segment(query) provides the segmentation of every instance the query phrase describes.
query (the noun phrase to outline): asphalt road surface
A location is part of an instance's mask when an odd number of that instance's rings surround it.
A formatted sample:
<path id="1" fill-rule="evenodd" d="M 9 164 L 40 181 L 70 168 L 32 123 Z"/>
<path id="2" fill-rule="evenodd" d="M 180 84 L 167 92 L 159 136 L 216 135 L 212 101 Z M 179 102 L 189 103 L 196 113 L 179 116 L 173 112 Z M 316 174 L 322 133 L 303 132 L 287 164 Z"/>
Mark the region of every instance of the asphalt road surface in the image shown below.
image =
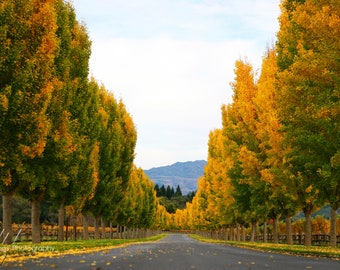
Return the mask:
<path id="1" fill-rule="evenodd" d="M 166 270 L 177 270 L 200 269 L 214 270 L 221 269 L 244 270 L 263 270 L 268 269 L 281 270 L 307 269 L 320 270 L 325 270 L 340 269 L 340 261 L 322 258 L 309 258 L 257 251 L 216 244 L 204 243 L 194 240 L 187 235 L 177 234 L 171 234 L 159 241 L 132 245 L 121 248 L 117 248 L 98 252 L 84 254 L 64 255 L 59 257 L 35 259 L 22 262 L 14 262 L 5 264 L 2 268 L 7 269 L 51 269 L 55 268 L 60 269 L 74 270 L 79 269 L 101 270 L 108 269 L 132 269 L 151 270 L 155 269 Z"/>

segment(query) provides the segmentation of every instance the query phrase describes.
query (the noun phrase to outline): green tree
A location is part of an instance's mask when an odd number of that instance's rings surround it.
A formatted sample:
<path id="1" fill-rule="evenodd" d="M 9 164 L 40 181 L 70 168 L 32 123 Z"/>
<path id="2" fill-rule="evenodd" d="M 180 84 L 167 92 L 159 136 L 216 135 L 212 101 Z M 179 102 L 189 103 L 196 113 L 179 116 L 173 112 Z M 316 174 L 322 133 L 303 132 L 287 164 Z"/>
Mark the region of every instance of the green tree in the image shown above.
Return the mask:
<path id="1" fill-rule="evenodd" d="M 58 82 L 56 87 L 57 89 L 52 97 L 52 103 L 47 107 L 47 112 L 51 120 L 51 128 L 46 141 L 46 146 L 42 156 L 34 158 L 27 164 L 32 175 L 25 184 L 21 194 L 32 202 L 32 218 L 32 222 L 39 228 L 40 206 L 43 199 L 52 199 L 59 204 L 59 221 L 61 230 L 63 227 L 63 208 L 65 203 L 70 204 L 76 195 L 82 191 L 81 196 L 86 197 L 86 195 L 92 192 L 91 188 L 92 184 L 88 182 L 88 178 L 81 179 L 82 183 L 79 183 L 78 173 L 82 148 L 83 137 L 87 135 L 87 140 L 90 141 L 91 135 L 86 133 L 80 133 L 86 123 L 87 119 L 80 118 L 77 110 L 83 109 L 82 115 L 86 114 L 86 106 L 92 98 L 90 95 L 84 95 L 80 92 L 87 92 L 88 63 L 90 55 L 90 43 L 85 26 L 78 25 L 73 7 L 61 0 L 55 2 L 55 9 L 57 12 L 57 17 L 58 29 L 56 33 L 59 40 L 60 48 L 55 58 L 55 77 Z M 93 123 L 96 123 L 95 118 L 98 113 L 91 111 Z M 60 231 L 59 240 L 62 240 L 64 234 Z M 82 96 L 85 97 L 80 105 L 78 101 Z M 38 242 L 41 240 L 37 237 L 34 241 Z M 91 158 L 91 152 L 87 154 Z M 96 129 L 92 131 L 95 133 Z"/>
<path id="2" fill-rule="evenodd" d="M 177 196 L 182 196 L 182 192 L 180 186 L 178 185 L 176 189 L 176 191 L 174 195 Z"/>
<path id="3" fill-rule="evenodd" d="M 165 196 L 170 200 L 174 192 L 173 188 L 172 188 L 168 185 L 166 189 L 166 191 Z"/>
<path id="4" fill-rule="evenodd" d="M 297 188 L 298 199 L 306 217 L 306 245 L 311 245 L 311 212 L 317 207 L 323 204 L 325 198 L 331 203 L 333 216 L 332 223 L 334 223 L 334 212 L 339 206 L 339 166 L 338 160 L 340 146 L 339 137 L 339 60 L 339 34 L 338 36 L 340 9 L 338 3 L 334 1 L 319 1 L 313 0 L 299 1 L 287 0 L 282 2 L 282 12 L 280 18 L 280 29 L 277 42 L 279 71 L 278 76 L 278 89 L 280 114 L 286 136 L 286 141 L 290 144 L 291 149 L 287 156 L 287 166 L 293 175 L 293 183 Z M 332 226 L 332 243 L 334 246 L 334 225 Z"/>
<path id="5" fill-rule="evenodd" d="M 101 133 L 99 137 L 99 164 L 98 177 L 99 181 L 93 197 L 87 204 L 85 209 L 92 213 L 97 219 L 101 217 L 107 220 L 116 220 L 118 215 L 118 206 L 125 193 L 129 179 L 133 163 L 134 155 L 134 149 L 136 141 L 136 131 L 131 117 L 126 110 L 125 105 L 121 102 L 117 103 L 113 95 L 108 92 L 103 86 L 100 92 L 102 120 L 102 124 Z"/>
<path id="6" fill-rule="evenodd" d="M 160 195 L 160 188 L 158 184 L 156 184 L 154 190 L 155 188 L 156 194 L 156 196 L 159 197 Z"/>
<path id="7" fill-rule="evenodd" d="M 58 44 L 56 35 L 57 25 L 53 0 L 39 1 L 17 1 L 3 0 L 0 6 L 0 37 L 1 41 L 0 60 L 0 163 L 1 191 L 3 195 L 3 221 L 5 234 L 10 234 L 6 242 L 11 243 L 11 198 L 18 188 L 27 173 L 26 161 L 41 155 L 45 148 L 46 140 L 50 127 L 50 121 L 46 113 L 52 95 L 55 89 L 54 70 L 54 61 Z M 34 221 L 32 225 L 35 231 L 34 240 L 37 235 L 37 225 Z"/>
<path id="8" fill-rule="evenodd" d="M 160 189 L 160 194 L 161 198 L 162 196 L 166 196 L 166 189 L 164 185 L 165 184 L 163 184 Z"/>
<path id="9" fill-rule="evenodd" d="M 63 82 L 63 89 L 56 101 L 56 110 L 65 114 L 69 115 L 68 119 L 69 125 L 68 132 L 68 136 L 61 136 L 58 134 L 63 134 L 57 126 L 56 130 L 57 140 L 54 139 L 53 145 L 57 146 L 64 142 L 64 148 L 69 140 L 73 143 L 67 147 L 70 151 L 67 159 L 63 155 L 63 160 L 57 164 L 61 165 L 56 169 L 57 175 L 64 175 L 65 181 L 60 183 L 60 181 L 50 181 L 50 196 L 58 206 L 59 210 L 58 220 L 59 226 L 58 240 L 63 241 L 63 230 L 65 211 L 65 205 L 73 205 L 74 215 L 77 215 L 81 211 L 87 198 L 93 194 L 96 185 L 98 181 L 98 141 L 100 125 L 99 104 L 99 85 L 92 79 L 88 81 L 89 60 L 91 51 L 91 43 L 85 26 L 79 23 L 76 19 L 75 11 L 69 3 L 64 4 L 63 1 L 59 1 L 58 21 L 60 25 L 58 29 L 63 50 L 60 51 L 56 64 L 59 71 L 59 76 Z M 60 146 L 52 152 L 60 158 Z"/>

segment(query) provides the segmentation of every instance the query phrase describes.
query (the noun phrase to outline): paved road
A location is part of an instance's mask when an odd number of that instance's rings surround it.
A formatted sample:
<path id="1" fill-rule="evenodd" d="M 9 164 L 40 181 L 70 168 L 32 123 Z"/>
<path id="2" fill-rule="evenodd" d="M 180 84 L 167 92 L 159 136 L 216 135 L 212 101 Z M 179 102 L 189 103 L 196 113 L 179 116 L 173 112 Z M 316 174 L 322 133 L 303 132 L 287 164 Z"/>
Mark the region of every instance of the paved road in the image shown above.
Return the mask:
<path id="1" fill-rule="evenodd" d="M 244 270 L 262 270 L 266 269 L 283 270 L 305 269 L 324 270 L 340 269 L 340 261 L 300 257 L 255 251 L 215 244 L 202 243 L 192 239 L 186 235 L 176 234 L 170 234 L 165 238 L 156 242 L 140 244 L 93 253 L 86 254 L 66 255 L 54 258 L 47 258 L 21 263 L 9 263 L 2 267 L 6 269 L 49 269 L 54 268 L 71 270 L 82 269 L 98 270 L 111 269 L 131 269 L 150 270 L 154 269 L 167 270 L 177 270 L 200 269 L 214 270 L 221 269 Z"/>

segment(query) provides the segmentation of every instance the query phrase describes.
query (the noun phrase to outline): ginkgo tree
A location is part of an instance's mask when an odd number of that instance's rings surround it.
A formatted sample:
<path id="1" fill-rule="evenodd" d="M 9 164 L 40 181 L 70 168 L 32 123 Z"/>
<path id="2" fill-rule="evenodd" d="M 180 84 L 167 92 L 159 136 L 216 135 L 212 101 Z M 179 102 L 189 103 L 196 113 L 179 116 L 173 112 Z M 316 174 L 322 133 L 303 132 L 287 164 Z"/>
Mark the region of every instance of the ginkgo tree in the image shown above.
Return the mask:
<path id="1" fill-rule="evenodd" d="M 261 219 L 266 221 L 268 210 L 266 203 L 268 196 L 268 191 L 265 184 L 261 179 L 260 173 L 262 166 L 263 153 L 259 147 L 259 141 L 256 135 L 258 117 L 258 113 L 254 103 L 254 99 L 257 93 L 257 86 L 255 82 L 255 74 L 252 67 L 248 62 L 239 60 L 235 65 L 235 77 L 234 81 L 231 85 L 234 92 L 233 99 L 233 103 L 227 107 L 223 107 L 224 111 L 223 132 L 226 141 L 231 142 L 229 152 L 234 161 L 232 167 L 228 171 L 233 189 L 232 193 L 236 203 L 246 219 L 252 223 L 252 231 L 251 240 L 255 241 L 257 222 Z"/>
<path id="2" fill-rule="evenodd" d="M 56 32 L 60 46 L 54 62 L 55 72 L 56 89 L 51 98 L 51 102 L 47 109 L 47 113 L 50 117 L 51 123 L 51 127 L 47 137 L 45 149 L 41 157 L 37 157 L 27 162 L 28 170 L 31 177 L 27 177 L 21 190 L 21 195 L 31 201 L 32 207 L 32 240 L 35 242 L 40 242 L 40 228 L 39 224 L 40 214 L 40 205 L 42 201 L 47 199 L 57 201 L 60 213 L 59 218 L 62 218 L 64 203 L 69 204 L 72 199 L 70 192 L 66 196 L 65 191 L 75 188 L 72 193 L 74 197 L 76 192 L 82 190 L 81 186 L 88 182 L 84 177 L 80 187 L 76 185 L 80 161 L 77 157 L 79 157 L 79 152 L 83 150 L 82 140 L 85 135 L 90 137 L 90 134 L 81 134 L 80 126 L 85 124 L 86 119 L 81 119 L 79 114 L 77 114 L 77 110 L 83 109 L 83 115 L 86 111 L 84 105 L 88 103 L 83 99 L 83 104 L 78 104 L 77 100 L 81 99 L 82 92 L 87 92 L 88 69 L 91 43 L 87 33 L 86 28 L 78 23 L 75 17 L 75 13 L 71 5 L 61 0 L 57 0 L 55 4 L 58 28 Z M 95 117 L 97 115 L 95 111 L 92 118 L 93 123 L 96 123 Z M 59 220 L 60 228 L 63 228 L 63 220 Z M 91 185 L 89 182 L 87 188 L 91 193 Z M 62 240 L 62 232 L 60 229 L 59 240 Z M 86 197 L 86 191 L 83 190 L 82 196 Z M 91 100 L 90 94 L 86 99 Z M 65 202 L 66 197 L 69 201 Z M 96 129 L 91 132 L 95 133 Z"/>
<path id="3" fill-rule="evenodd" d="M 235 67 L 235 80 L 231 85 L 234 92 L 232 103 L 222 106 L 222 129 L 211 132 L 209 136 L 208 163 L 203 177 L 198 180 L 198 190 L 191 204 L 187 204 L 187 208 L 176 213 L 173 219 L 181 229 L 185 226 L 198 229 L 209 230 L 227 226 L 232 227 L 235 222 L 240 224 L 251 223 L 254 228 L 257 221 L 262 220 L 265 226 L 267 218 L 274 219 L 275 242 L 278 242 L 277 233 L 277 218 L 285 218 L 288 245 L 292 243 L 291 217 L 298 211 L 303 211 L 305 215 L 305 245 L 311 245 L 311 212 L 327 203 L 331 204 L 331 245 L 336 245 L 336 211 L 339 206 L 339 159 L 339 114 L 339 45 L 340 7 L 336 1 L 330 0 L 321 1 L 311 0 L 283 0 L 281 4 L 280 29 L 276 46 L 267 50 L 263 58 L 260 76 L 257 80 L 250 64 L 245 61 L 237 61 Z M 251 240 L 255 237 L 253 228 Z"/>
<path id="4" fill-rule="evenodd" d="M 207 213 L 211 222 L 215 223 L 216 228 L 222 227 L 234 223 L 234 220 L 230 217 L 229 212 L 230 206 L 233 200 L 231 194 L 231 188 L 230 179 L 227 172 L 232 166 L 232 161 L 228 155 L 226 154 L 223 134 L 221 129 L 215 129 L 209 133 L 208 152 L 208 162 L 204 170 L 204 177 L 208 184 L 208 189 L 209 189 Z"/>
<path id="5" fill-rule="evenodd" d="M 285 132 L 285 137 L 291 147 L 287 157 L 287 166 L 292 174 L 292 179 L 297 188 L 298 199 L 306 217 L 305 240 L 305 245 L 311 245 L 311 213 L 315 208 L 323 205 L 325 199 L 331 204 L 332 212 L 332 223 L 331 244 L 335 245 L 335 225 L 336 217 L 335 212 L 339 205 L 339 151 L 340 147 L 339 110 L 339 64 L 338 57 L 340 45 L 338 32 L 340 24 L 340 8 L 338 2 L 333 0 L 325 1 L 308 0 L 304 1 L 285 0 L 282 4 L 282 10 L 280 18 L 280 28 L 277 45 L 278 55 L 278 85 L 277 89 L 280 114 Z"/>
<path id="6" fill-rule="evenodd" d="M 129 181 L 125 193 L 124 197 L 119 205 L 118 218 L 120 225 L 125 226 L 131 229 L 137 230 L 140 232 L 149 228 L 151 228 L 156 224 L 157 204 L 157 200 L 153 185 L 153 184 L 141 168 L 138 168 L 134 166 L 131 172 Z M 140 237 L 139 232 L 136 236 Z"/>
<path id="7" fill-rule="evenodd" d="M 74 9 L 70 3 L 62 0 L 30 1 L 19 2 L 5 0 L 0 5 L 0 37 L 1 43 L 0 60 L 0 189 L 3 196 L 3 220 L 4 232 L 9 244 L 12 238 L 11 199 L 14 194 L 19 195 L 31 201 L 32 209 L 32 242 L 40 243 L 40 203 L 46 200 L 54 202 L 59 209 L 59 240 L 63 240 L 65 205 L 75 217 L 82 212 L 90 211 L 94 216 L 109 220 L 117 221 L 119 204 L 125 195 L 132 169 L 137 134 L 133 121 L 123 102 L 115 100 L 114 95 L 93 79 L 88 80 L 89 62 L 91 43 L 85 26 L 77 21 Z M 152 185 L 144 177 L 136 179 L 143 189 L 144 210 L 149 209 L 152 213 L 156 205 Z M 139 221 L 146 226 L 152 225 L 143 220 Z"/>
<path id="8" fill-rule="evenodd" d="M 55 89 L 54 71 L 55 73 L 54 61 L 58 46 L 58 40 L 56 35 L 57 23 L 53 0 L 35 1 L 17 1 L 3 0 L 0 6 L 0 37 L 1 41 L 0 60 L 0 173 L 1 180 L 0 184 L 3 197 L 3 223 L 5 235 L 9 235 L 6 243 L 11 243 L 11 197 L 18 189 L 23 179 L 27 178 L 28 169 L 26 165 L 29 160 L 41 156 L 45 148 L 47 136 L 52 122 L 46 112 Z"/>
<path id="9" fill-rule="evenodd" d="M 278 242 L 278 218 L 285 217 L 288 243 L 292 243 L 291 224 L 291 217 L 296 211 L 295 191 L 290 182 L 290 178 L 283 165 L 285 157 L 286 147 L 284 143 L 284 135 L 281 130 L 282 126 L 278 114 L 278 108 L 276 97 L 276 83 L 277 61 L 275 48 L 271 48 L 266 51 L 262 61 L 261 73 L 257 83 L 258 90 L 254 99 L 254 103 L 256 107 L 258 118 L 256 125 L 256 136 L 259 143 L 259 148 L 262 153 L 261 166 L 260 171 L 261 179 L 265 184 L 269 195 L 266 202 L 268 205 L 268 217 L 274 219 L 274 242 Z"/>
<path id="10" fill-rule="evenodd" d="M 122 101 L 117 102 L 112 93 L 109 93 L 103 85 L 100 90 L 100 99 L 102 119 L 101 124 L 101 129 L 99 137 L 99 154 L 98 183 L 95 190 L 94 195 L 91 199 L 87 201 L 84 207 L 84 212 L 90 212 L 96 218 L 96 237 L 99 237 L 98 232 L 99 219 L 110 221 L 110 220 L 117 221 L 118 213 L 118 206 L 124 196 L 128 183 L 133 165 L 134 155 L 134 149 L 136 142 L 136 130 L 134 124 L 130 115 L 127 111 Z"/>

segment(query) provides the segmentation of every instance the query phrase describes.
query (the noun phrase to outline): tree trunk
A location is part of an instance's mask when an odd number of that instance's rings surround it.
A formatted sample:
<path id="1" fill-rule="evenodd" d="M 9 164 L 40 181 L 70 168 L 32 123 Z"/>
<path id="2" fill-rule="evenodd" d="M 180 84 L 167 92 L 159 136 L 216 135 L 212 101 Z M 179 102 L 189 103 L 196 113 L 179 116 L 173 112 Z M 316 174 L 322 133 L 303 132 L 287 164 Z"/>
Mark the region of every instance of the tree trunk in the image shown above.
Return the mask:
<path id="1" fill-rule="evenodd" d="M 240 224 L 237 223 L 236 227 L 237 225 L 237 231 L 236 229 L 237 233 L 237 236 L 236 241 L 240 242 L 241 237 L 240 232 Z"/>
<path id="2" fill-rule="evenodd" d="M 278 244 L 279 243 L 278 232 L 278 218 L 276 218 L 274 219 L 273 228 L 273 240 L 275 244 Z"/>
<path id="3" fill-rule="evenodd" d="M 12 221 L 12 202 L 13 194 L 3 194 L 2 197 L 3 218 L 3 234 L 4 244 L 11 244 L 13 240 Z"/>
<path id="4" fill-rule="evenodd" d="M 98 239 L 100 238 L 99 225 L 99 219 L 100 219 L 99 217 L 95 217 L 94 220 L 94 239 Z"/>
<path id="5" fill-rule="evenodd" d="M 69 216 L 66 217 L 66 221 L 65 236 L 65 240 L 68 241 L 68 232 L 69 220 Z"/>
<path id="6" fill-rule="evenodd" d="M 311 246 L 312 244 L 312 238 L 311 221 L 311 211 L 305 211 L 305 242 L 305 246 Z"/>
<path id="7" fill-rule="evenodd" d="M 65 207 L 64 202 L 65 200 L 63 199 L 60 203 L 58 210 L 58 239 L 57 239 L 59 242 L 64 241 L 64 232 L 65 214 Z"/>
<path id="8" fill-rule="evenodd" d="M 256 228 L 256 222 L 252 222 L 251 225 L 252 225 L 251 229 L 251 233 L 250 242 L 255 242 Z"/>
<path id="9" fill-rule="evenodd" d="M 263 242 L 266 243 L 267 243 L 267 223 L 265 220 L 264 224 L 263 237 Z"/>
<path id="10" fill-rule="evenodd" d="M 106 239 L 106 229 L 105 222 L 102 216 L 101 221 L 101 234 L 102 238 L 101 236 L 102 239 Z"/>
<path id="11" fill-rule="evenodd" d="M 84 240 L 88 240 L 89 238 L 88 223 L 88 216 L 85 214 L 83 214 L 83 238 Z"/>
<path id="12" fill-rule="evenodd" d="M 230 232 L 231 240 L 234 241 L 235 240 L 234 229 L 234 225 L 231 225 L 230 228 Z"/>
<path id="13" fill-rule="evenodd" d="M 291 245 L 293 244 L 292 231 L 291 216 L 289 215 L 287 215 L 285 219 L 286 226 L 286 230 L 287 244 Z"/>
<path id="14" fill-rule="evenodd" d="M 124 226 L 120 226 L 121 230 L 121 237 L 122 239 L 126 239 L 126 227 Z"/>
<path id="15" fill-rule="evenodd" d="M 110 230 L 110 234 L 109 235 L 110 239 L 113 239 L 113 226 L 112 221 L 109 222 Z"/>
<path id="16" fill-rule="evenodd" d="M 229 235 L 229 228 L 228 226 L 225 230 L 225 232 L 226 236 L 225 236 L 227 241 L 229 241 L 230 240 Z"/>
<path id="17" fill-rule="evenodd" d="M 254 238 L 255 242 L 258 242 L 259 238 L 259 224 L 257 220 L 255 223 L 255 233 Z"/>
<path id="18" fill-rule="evenodd" d="M 337 222 L 336 224 L 337 218 L 337 212 L 336 214 L 337 207 L 333 208 L 334 207 L 331 207 L 330 214 L 330 246 L 335 247 L 336 247 L 337 243 Z"/>
<path id="19" fill-rule="evenodd" d="M 241 229 L 241 241 L 244 242 L 246 241 L 246 234 L 244 224 L 242 224 Z"/>
<path id="20" fill-rule="evenodd" d="M 73 233 L 73 238 L 72 240 L 76 241 L 77 239 L 77 215 L 73 214 L 72 217 Z"/>
<path id="21" fill-rule="evenodd" d="M 38 199 L 36 199 L 31 202 L 31 216 L 32 234 L 32 243 L 41 243 L 41 230 L 40 221 L 41 205 L 41 201 Z"/>

